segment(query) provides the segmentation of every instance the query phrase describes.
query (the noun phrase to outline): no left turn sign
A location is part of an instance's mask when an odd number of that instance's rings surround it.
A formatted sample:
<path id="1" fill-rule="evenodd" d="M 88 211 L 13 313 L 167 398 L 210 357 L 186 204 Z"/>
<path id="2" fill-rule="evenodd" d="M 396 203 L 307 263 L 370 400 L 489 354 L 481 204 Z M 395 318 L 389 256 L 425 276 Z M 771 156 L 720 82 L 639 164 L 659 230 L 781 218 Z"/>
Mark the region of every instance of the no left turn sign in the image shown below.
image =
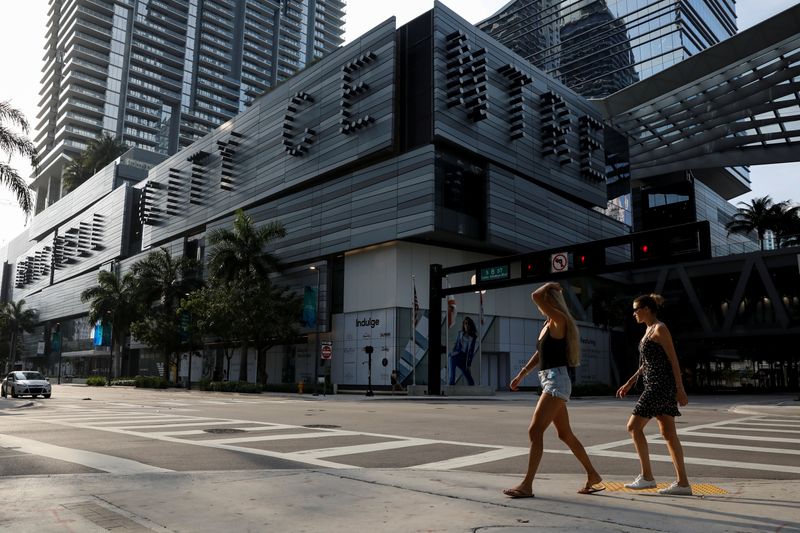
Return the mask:
<path id="1" fill-rule="evenodd" d="M 551 273 L 564 272 L 568 270 L 568 255 L 564 252 L 559 253 L 555 253 L 551 255 Z"/>

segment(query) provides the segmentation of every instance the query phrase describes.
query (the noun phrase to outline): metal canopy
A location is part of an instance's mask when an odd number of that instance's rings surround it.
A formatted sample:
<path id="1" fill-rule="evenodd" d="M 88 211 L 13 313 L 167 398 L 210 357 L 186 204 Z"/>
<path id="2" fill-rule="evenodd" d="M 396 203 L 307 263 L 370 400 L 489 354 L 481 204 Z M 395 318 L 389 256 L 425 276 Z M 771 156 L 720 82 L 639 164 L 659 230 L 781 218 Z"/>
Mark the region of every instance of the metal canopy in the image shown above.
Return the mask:
<path id="1" fill-rule="evenodd" d="M 616 127 L 630 135 L 631 174 L 634 180 L 684 170 L 800 161 L 800 4 L 777 15 L 674 66 L 605 98 L 593 101 Z"/>

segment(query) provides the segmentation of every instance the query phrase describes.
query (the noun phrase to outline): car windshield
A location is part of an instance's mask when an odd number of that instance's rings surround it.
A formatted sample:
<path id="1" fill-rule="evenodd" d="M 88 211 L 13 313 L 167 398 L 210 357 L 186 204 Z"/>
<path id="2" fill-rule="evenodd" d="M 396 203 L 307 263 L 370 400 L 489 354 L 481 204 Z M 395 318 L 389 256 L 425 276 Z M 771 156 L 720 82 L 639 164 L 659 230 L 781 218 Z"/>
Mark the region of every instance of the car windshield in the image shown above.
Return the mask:
<path id="1" fill-rule="evenodd" d="M 31 371 L 27 372 L 19 372 L 15 373 L 16 379 L 21 380 L 45 380 L 44 376 L 38 372 Z"/>

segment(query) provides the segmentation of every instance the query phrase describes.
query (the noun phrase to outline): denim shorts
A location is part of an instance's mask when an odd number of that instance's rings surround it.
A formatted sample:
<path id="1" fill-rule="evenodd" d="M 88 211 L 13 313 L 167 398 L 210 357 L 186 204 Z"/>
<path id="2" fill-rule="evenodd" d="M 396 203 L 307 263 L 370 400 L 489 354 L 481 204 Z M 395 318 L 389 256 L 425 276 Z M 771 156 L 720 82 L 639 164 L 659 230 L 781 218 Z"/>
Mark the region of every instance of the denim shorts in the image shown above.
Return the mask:
<path id="1" fill-rule="evenodd" d="M 572 384 L 569 375 L 568 370 L 566 366 L 561 366 L 539 371 L 538 374 L 542 389 L 542 393 L 546 393 L 561 399 L 565 401 L 569 401 L 571 393 L 571 388 Z"/>

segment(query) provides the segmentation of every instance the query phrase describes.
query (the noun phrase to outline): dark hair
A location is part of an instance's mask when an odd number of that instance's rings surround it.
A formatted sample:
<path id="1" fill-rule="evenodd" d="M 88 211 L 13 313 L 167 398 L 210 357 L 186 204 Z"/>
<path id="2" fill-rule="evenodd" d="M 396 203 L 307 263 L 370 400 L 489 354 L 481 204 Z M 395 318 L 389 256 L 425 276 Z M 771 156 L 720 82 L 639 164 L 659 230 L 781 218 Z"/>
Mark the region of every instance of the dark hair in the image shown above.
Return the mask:
<path id="1" fill-rule="evenodd" d="M 466 333 L 473 337 L 477 337 L 477 329 L 473 320 L 469 317 L 465 317 L 463 322 L 467 323 L 466 324 Z M 462 325 L 462 329 L 464 329 L 463 327 Z"/>
<path id="2" fill-rule="evenodd" d="M 659 309 L 663 306 L 664 302 L 664 298 L 658 294 L 652 293 L 647 295 L 642 295 L 634 299 L 633 303 L 638 305 L 640 307 L 644 307 L 648 308 L 655 314 L 657 314 Z"/>

